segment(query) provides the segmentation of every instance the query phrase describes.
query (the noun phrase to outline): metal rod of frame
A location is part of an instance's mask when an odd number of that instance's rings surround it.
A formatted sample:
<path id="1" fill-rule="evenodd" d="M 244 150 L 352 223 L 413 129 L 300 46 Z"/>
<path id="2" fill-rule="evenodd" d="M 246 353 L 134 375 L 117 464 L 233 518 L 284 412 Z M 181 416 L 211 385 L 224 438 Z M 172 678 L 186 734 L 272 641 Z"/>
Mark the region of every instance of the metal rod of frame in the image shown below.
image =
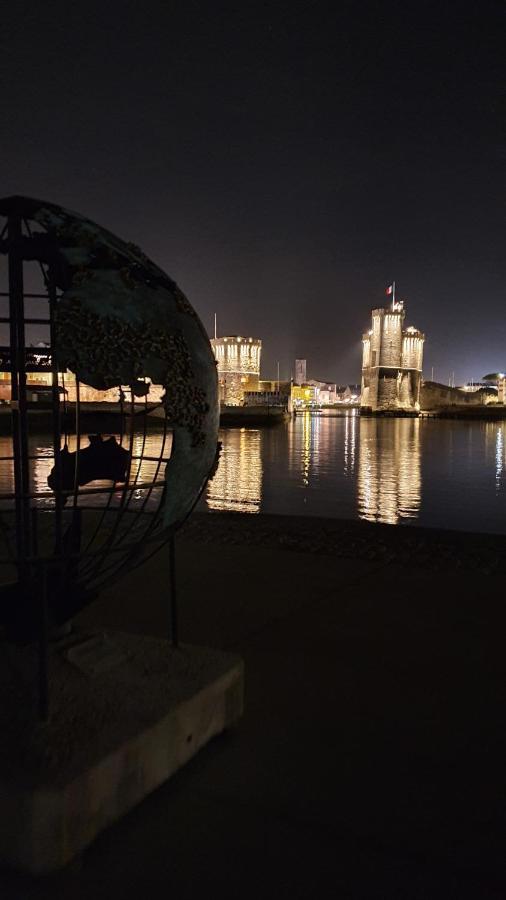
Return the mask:
<path id="1" fill-rule="evenodd" d="M 26 399 L 24 307 L 23 260 L 20 250 L 20 243 L 22 236 L 22 228 L 21 217 L 14 213 L 8 218 L 8 228 L 9 244 L 8 258 L 10 336 L 11 405 L 15 486 L 16 527 L 18 547 L 18 569 L 21 582 L 27 578 L 26 559 L 30 554 L 31 533 L 30 516 L 28 455 L 28 429 Z"/>
<path id="2" fill-rule="evenodd" d="M 170 602 L 170 638 L 173 647 L 177 648 L 179 644 L 178 623 L 178 610 L 177 601 L 176 578 L 175 536 L 172 533 L 169 540 L 169 580 Z"/>
<path id="3" fill-rule="evenodd" d="M 46 722 L 49 717 L 49 688 L 48 665 L 48 588 L 47 567 L 43 564 L 42 571 L 42 579 L 40 605 L 39 639 L 38 654 L 39 692 L 38 696 L 39 714 L 40 721 Z"/>

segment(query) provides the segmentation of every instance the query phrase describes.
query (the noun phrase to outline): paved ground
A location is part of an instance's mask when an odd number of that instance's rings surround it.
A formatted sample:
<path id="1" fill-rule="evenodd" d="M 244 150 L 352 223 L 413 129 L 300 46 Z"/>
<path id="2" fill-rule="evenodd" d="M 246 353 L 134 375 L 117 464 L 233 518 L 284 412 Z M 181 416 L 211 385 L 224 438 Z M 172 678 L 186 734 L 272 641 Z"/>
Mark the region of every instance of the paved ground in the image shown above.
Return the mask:
<path id="1" fill-rule="evenodd" d="M 210 531 L 205 543 L 189 534 L 178 542 L 182 639 L 240 651 L 246 661 L 247 709 L 239 730 L 215 741 L 180 774 L 99 839 L 70 870 L 40 881 L 5 873 L 0 876 L 0 897 L 16 900 L 74 900 L 152 896 L 258 898 L 473 898 L 506 898 L 506 730 L 504 726 L 506 687 L 504 577 L 468 571 L 446 573 L 383 561 L 346 558 L 237 542 L 232 545 Z M 164 555 L 112 590 L 84 616 L 86 622 L 159 635 L 166 626 L 165 592 L 167 561 Z M 238 517 L 238 535 L 247 517 Z"/>

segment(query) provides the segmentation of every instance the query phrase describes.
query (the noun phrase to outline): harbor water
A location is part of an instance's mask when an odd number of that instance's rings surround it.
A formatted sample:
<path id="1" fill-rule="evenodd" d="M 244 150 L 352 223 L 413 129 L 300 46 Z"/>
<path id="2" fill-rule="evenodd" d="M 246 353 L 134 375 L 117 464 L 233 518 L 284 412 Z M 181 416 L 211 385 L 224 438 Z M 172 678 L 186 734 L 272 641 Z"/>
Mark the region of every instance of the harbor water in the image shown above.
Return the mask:
<path id="1" fill-rule="evenodd" d="M 472 531 L 506 533 L 506 421 L 473 421 L 403 418 L 382 419 L 360 417 L 354 410 L 340 416 L 303 414 L 291 421 L 266 428 L 246 427 L 220 429 L 222 452 L 218 470 L 200 503 L 200 509 L 234 511 L 251 514 L 272 513 L 359 519 L 402 526 L 416 525 Z M 138 459 L 133 466 L 134 492 L 142 502 L 144 482 L 163 483 L 163 469 L 155 461 L 160 451 L 160 434 L 149 431 L 144 446 L 133 448 Z M 52 497 L 46 481 L 53 465 L 49 436 L 32 437 L 30 450 L 36 461 L 32 463 L 32 487 L 42 499 Z M 9 437 L 0 437 L 0 491 L 4 496 L 13 490 L 12 444 Z"/>
<path id="2" fill-rule="evenodd" d="M 407 526 L 417 524 L 422 526 L 486 532 L 506 533 L 506 421 L 493 422 L 410 418 L 365 418 L 351 412 L 341 417 L 305 414 L 286 424 L 272 429 L 223 429 L 220 435 L 223 445 L 222 459 L 216 476 L 208 488 L 205 504 L 208 509 L 336 517 Z"/>

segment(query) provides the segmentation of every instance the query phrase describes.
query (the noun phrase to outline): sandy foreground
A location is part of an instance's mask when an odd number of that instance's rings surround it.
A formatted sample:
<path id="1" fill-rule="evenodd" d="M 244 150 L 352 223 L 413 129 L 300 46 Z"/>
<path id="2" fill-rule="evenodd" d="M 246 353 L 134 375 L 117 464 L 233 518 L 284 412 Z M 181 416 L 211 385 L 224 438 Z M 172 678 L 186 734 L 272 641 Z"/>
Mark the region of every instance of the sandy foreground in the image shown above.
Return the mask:
<path id="1" fill-rule="evenodd" d="M 216 513 L 195 515 L 176 540 L 181 640 L 239 652 L 246 662 L 246 713 L 238 730 L 214 741 L 184 770 L 104 835 L 69 870 L 39 881 L 6 872 L 0 874 L 1 898 L 130 898 L 146 896 L 264 898 L 357 897 L 370 898 L 502 898 L 506 896 L 506 766 L 505 539 L 335 520 Z M 81 616 L 81 625 L 162 636 L 168 629 L 168 553 L 164 551 L 112 587 Z"/>

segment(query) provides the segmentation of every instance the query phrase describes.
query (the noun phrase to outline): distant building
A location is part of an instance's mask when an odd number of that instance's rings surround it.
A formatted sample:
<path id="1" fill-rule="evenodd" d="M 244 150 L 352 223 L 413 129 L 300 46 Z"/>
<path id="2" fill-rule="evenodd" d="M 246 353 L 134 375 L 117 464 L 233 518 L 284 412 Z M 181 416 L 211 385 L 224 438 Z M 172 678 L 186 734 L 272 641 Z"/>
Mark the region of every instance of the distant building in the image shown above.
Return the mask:
<path id="1" fill-rule="evenodd" d="M 302 408 L 310 408 L 318 405 L 318 389 L 316 385 L 307 384 L 297 385 L 293 384 L 291 391 L 291 405 L 293 409 Z"/>
<path id="2" fill-rule="evenodd" d="M 211 343 L 217 363 L 220 402 L 225 405 L 243 405 L 245 392 L 257 391 L 259 384 L 260 364 L 262 341 L 251 337 L 232 336 L 211 339 Z"/>
<path id="3" fill-rule="evenodd" d="M 320 381 L 311 379 L 300 385 L 293 384 L 291 392 L 292 408 L 332 406 L 338 404 L 347 403 L 351 405 L 358 403 L 360 396 L 360 386 L 356 385 L 352 385 L 338 386 L 334 383 Z"/>
<path id="4" fill-rule="evenodd" d="M 314 380 L 309 380 L 307 384 L 316 388 L 317 390 L 317 397 L 319 404 L 326 405 L 331 405 L 337 403 L 337 397 L 336 384 Z"/>
<path id="5" fill-rule="evenodd" d="M 337 387 L 337 398 L 338 402 L 343 403 L 355 404 L 360 401 L 361 391 L 361 386 L 357 384 L 349 384 Z"/>
<path id="6" fill-rule="evenodd" d="M 420 392 L 422 373 L 424 334 L 412 326 L 404 329 L 405 310 L 403 302 L 395 302 L 386 308 L 376 308 L 372 310 L 372 327 L 363 337 L 363 353 L 361 399 L 361 408 L 375 412 L 391 410 L 420 411 Z"/>
<path id="7" fill-rule="evenodd" d="M 52 397 L 52 389 L 53 377 L 51 369 L 51 358 L 48 343 L 40 342 L 27 348 L 26 355 L 26 380 L 28 393 L 27 397 L 30 402 L 39 402 L 47 400 Z M 76 403 L 79 396 L 79 404 L 104 402 L 113 403 L 118 402 L 120 394 L 119 386 L 102 390 L 91 387 L 83 382 L 79 382 L 79 394 L 75 375 L 71 371 L 58 372 L 58 382 L 60 394 L 64 395 L 67 402 Z M 11 402 L 11 393 L 10 351 L 6 349 L 0 356 L 0 401 Z M 145 379 L 150 385 L 148 398 L 150 402 L 160 403 L 164 393 L 164 387 L 152 384 L 149 379 Z M 122 390 L 126 397 L 131 398 L 131 389 L 127 386 L 122 386 Z"/>
<path id="8" fill-rule="evenodd" d="M 297 385 L 301 385 L 305 384 L 307 380 L 306 365 L 306 359 L 295 359 L 295 370 L 294 383 Z"/>

